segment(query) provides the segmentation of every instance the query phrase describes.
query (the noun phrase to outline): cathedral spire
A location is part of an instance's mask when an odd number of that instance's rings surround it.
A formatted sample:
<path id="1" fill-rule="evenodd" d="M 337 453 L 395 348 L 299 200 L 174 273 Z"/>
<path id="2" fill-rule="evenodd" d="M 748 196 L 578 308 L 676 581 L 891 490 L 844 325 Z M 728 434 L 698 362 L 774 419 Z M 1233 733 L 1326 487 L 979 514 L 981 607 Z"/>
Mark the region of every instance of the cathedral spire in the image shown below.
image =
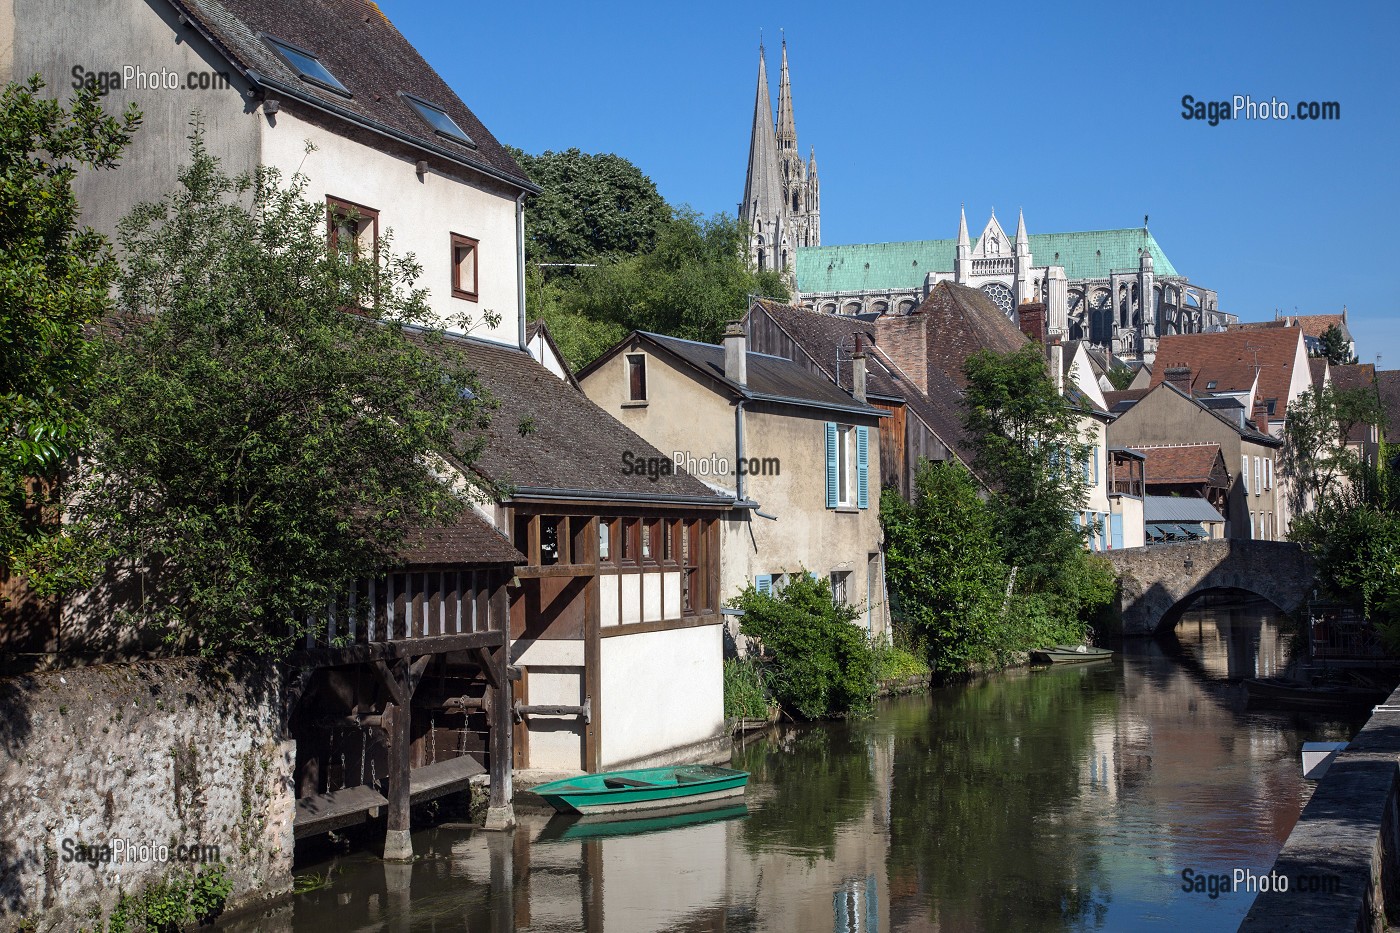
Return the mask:
<path id="1" fill-rule="evenodd" d="M 810 147 L 810 153 L 808 175 L 810 179 L 815 179 L 817 176 L 817 163 L 815 157 L 815 151 L 814 147 Z"/>
<path id="2" fill-rule="evenodd" d="M 960 210 L 960 219 L 957 245 L 959 249 L 970 249 L 970 239 L 968 230 L 964 205 Z"/>
<path id="3" fill-rule="evenodd" d="M 773 250 L 781 234 L 776 227 L 784 206 L 784 195 L 774 134 L 773 113 L 763 45 L 761 43 L 749 157 L 743 200 L 738 214 L 748 227 L 754 261 L 760 269 L 773 267 L 773 258 L 779 254 Z"/>
<path id="4" fill-rule="evenodd" d="M 777 143 L 779 150 L 788 149 L 796 150 L 797 140 L 793 110 L 788 62 L 785 37 L 782 44 L 780 79 L 780 97 L 778 107 L 777 132 Z"/>
<path id="5" fill-rule="evenodd" d="M 1015 243 L 1016 251 L 1018 255 L 1022 253 L 1024 248 L 1025 253 L 1029 251 L 1029 244 L 1024 217 L 1023 209 L 1019 214 L 1017 231 L 1015 237 Z"/>

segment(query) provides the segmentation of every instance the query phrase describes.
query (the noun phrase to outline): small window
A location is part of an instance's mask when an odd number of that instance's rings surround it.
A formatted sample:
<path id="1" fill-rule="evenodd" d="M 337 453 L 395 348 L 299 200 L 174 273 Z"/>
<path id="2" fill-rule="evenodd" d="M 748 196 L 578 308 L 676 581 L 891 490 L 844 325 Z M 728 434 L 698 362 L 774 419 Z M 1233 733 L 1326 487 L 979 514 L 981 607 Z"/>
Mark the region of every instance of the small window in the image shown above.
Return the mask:
<path id="1" fill-rule="evenodd" d="M 470 301 L 478 301 L 478 240 L 458 234 L 451 233 L 452 293 L 453 297 Z"/>
<path id="2" fill-rule="evenodd" d="M 637 543 L 635 539 L 637 534 L 637 520 L 629 519 L 621 522 L 620 547 L 620 560 L 624 562 L 635 562 L 636 558 Z"/>
<path id="3" fill-rule="evenodd" d="M 409 103 L 422 119 L 439 135 L 472 148 L 476 148 L 475 143 L 445 111 L 434 105 L 401 91 L 400 96 Z"/>
<path id="4" fill-rule="evenodd" d="M 347 250 L 352 255 L 358 257 L 372 255 L 377 256 L 378 210 L 333 197 L 327 197 L 328 217 L 328 239 L 333 250 Z"/>
<path id="5" fill-rule="evenodd" d="M 1207 390 L 1214 390 L 1218 384 L 1216 380 L 1211 380 L 1207 382 L 1206 387 Z"/>
<path id="6" fill-rule="evenodd" d="M 835 605 L 846 605 L 848 601 L 848 594 L 847 587 L 850 571 L 839 571 L 830 573 L 831 597 Z"/>
<path id="7" fill-rule="evenodd" d="M 350 91 L 333 75 L 314 53 L 263 34 L 264 40 L 302 80 L 322 87 L 348 97 L 352 96 Z"/>
<path id="8" fill-rule="evenodd" d="M 837 477 L 838 505 L 843 506 L 850 506 L 852 502 L 849 469 L 852 427 L 843 424 L 838 430 L 837 461 Z"/>
<path id="9" fill-rule="evenodd" d="M 645 560 L 651 560 L 652 556 L 652 523 L 644 523 L 641 527 L 641 557 Z"/>
<path id="10" fill-rule="evenodd" d="M 611 524 L 605 520 L 599 522 L 599 557 L 600 561 L 611 561 Z"/>
<path id="11" fill-rule="evenodd" d="M 647 401 L 646 364 L 646 357 L 642 354 L 627 354 L 627 362 L 629 393 L 629 401 Z"/>

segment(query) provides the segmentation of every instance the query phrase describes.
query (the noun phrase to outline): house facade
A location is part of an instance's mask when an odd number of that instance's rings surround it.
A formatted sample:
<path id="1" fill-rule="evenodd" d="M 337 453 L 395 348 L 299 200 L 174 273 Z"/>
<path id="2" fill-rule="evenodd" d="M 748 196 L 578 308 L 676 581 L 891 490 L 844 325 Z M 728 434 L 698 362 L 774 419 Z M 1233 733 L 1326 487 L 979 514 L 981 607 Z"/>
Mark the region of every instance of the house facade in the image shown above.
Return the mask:
<path id="1" fill-rule="evenodd" d="M 1280 516 L 1284 497 L 1277 464 L 1282 441 L 1255 428 L 1236 401 L 1191 398 L 1171 383 L 1161 383 L 1124 409 L 1107 428 L 1110 445 L 1139 451 L 1151 457 L 1155 448 L 1193 447 L 1217 447 L 1231 473 L 1224 501 L 1225 537 L 1238 539 L 1285 540 L 1286 528 Z M 1147 481 L 1149 487 L 1153 480 L 1149 462 Z M 1229 401 L 1229 406 L 1208 404 Z"/>
<path id="2" fill-rule="evenodd" d="M 87 224 L 108 235 L 136 203 L 159 200 L 177 188 L 179 170 L 191 160 L 187 139 L 197 119 L 207 149 L 231 175 L 266 165 L 280 170 L 284 183 L 304 175 L 306 198 L 327 205 L 328 229 L 370 251 L 392 229 L 394 252 L 415 254 L 432 311 L 445 327 L 501 343 L 523 346 L 523 198 L 536 189 L 493 135 L 374 5 L 348 0 L 304 4 L 277 0 L 122 0 L 75 4 L 58 0 L 16 0 L 12 15 L 0 18 L 0 80 L 15 80 L 41 73 L 53 96 L 65 96 L 78 82 L 108 89 L 101 100 L 110 112 L 135 102 L 145 116 L 116 172 L 81 172 L 73 184 Z"/>
<path id="3" fill-rule="evenodd" d="M 878 435 L 888 414 L 789 360 L 750 351 L 742 327 L 733 325 L 720 346 L 639 332 L 633 334 L 578 372 L 579 384 L 589 397 L 667 456 L 665 463 L 640 463 L 633 457 L 628 468 L 660 473 L 676 468 L 687 470 L 725 497 L 732 506 L 721 525 L 720 601 L 725 603 L 752 585 L 762 590 L 779 589 L 790 576 L 808 572 L 830 580 L 834 600 L 861 608 L 861 619 L 872 635 L 881 636 L 888 630 L 878 508 Z"/>

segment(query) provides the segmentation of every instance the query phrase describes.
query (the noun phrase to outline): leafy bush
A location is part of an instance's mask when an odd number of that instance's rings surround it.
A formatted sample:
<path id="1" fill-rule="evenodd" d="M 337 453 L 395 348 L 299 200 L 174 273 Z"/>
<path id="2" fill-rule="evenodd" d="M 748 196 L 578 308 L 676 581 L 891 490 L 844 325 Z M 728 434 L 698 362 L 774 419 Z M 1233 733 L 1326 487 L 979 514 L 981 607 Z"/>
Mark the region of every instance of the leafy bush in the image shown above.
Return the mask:
<path id="1" fill-rule="evenodd" d="M 107 924 L 108 933 L 175 933 L 189 925 L 206 923 L 218 915 L 232 890 L 232 883 L 221 864 L 192 873 L 172 875 L 147 887 L 138 895 L 122 895 Z"/>
<path id="2" fill-rule="evenodd" d="M 876 681 L 880 684 L 905 682 L 917 677 L 929 677 L 931 673 L 930 667 L 923 658 L 916 654 L 881 639 L 876 639 L 872 646 Z"/>
<path id="3" fill-rule="evenodd" d="M 869 711 L 874 691 L 874 655 L 864 629 L 854 623 L 861 613 L 857 607 L 833 604 L 829 581 L 798 573 L 778 596 L 760 593 L 752 586 L 730 603 L 744 612 L 740 630 L 761 643 L 765 686 L 781 706 L 807 719 Z"/>
<path id="4" fill-rule="evenodd" d="M 725 659 L 723 667 L 724 707 L 726 718 L 759 719 L 767 718 L 775 705 L 765 689 L 761 667 L 755 658 Z"/>

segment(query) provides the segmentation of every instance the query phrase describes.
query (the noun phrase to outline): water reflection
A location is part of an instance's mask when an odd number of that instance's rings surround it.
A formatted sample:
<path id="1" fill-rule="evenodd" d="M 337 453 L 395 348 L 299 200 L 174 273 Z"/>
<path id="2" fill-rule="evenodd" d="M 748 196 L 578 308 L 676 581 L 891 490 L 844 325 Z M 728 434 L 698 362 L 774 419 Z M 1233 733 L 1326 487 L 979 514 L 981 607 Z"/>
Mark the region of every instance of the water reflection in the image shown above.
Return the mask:
<path id="1" fill-rule="evenodd" d="M 733 764 L 753 772 L 745 808 L 619 828 L 524 813 L 518 831 L 505 835 L 442 827 L 415 834 L 416 864 L 387 866 L 365 854 L 341 858 L 333 884 L 229 928 L 283 931 L 771 931 L 1039 930 L 1234 929 L 1249 907 L 1248 894 L 1209 897 L 1181 891 L 1181 871 L 1266 870 L 1301 809 L 1307 791 L 1298 771 L 1302 740 L 1348 738 L 1358 723 L 1247 711 L 1239 678 L 1273 673 L 1287 663 L 1289 642 L 1268 607 L 1229 604 L 1188 613 L 1171 640 L 1129 643 L 1112 662 L 1009 673 L 977 683 L 883 704 L 875 719 L 845 724 L 785 728 L 735 750 Z"/>

